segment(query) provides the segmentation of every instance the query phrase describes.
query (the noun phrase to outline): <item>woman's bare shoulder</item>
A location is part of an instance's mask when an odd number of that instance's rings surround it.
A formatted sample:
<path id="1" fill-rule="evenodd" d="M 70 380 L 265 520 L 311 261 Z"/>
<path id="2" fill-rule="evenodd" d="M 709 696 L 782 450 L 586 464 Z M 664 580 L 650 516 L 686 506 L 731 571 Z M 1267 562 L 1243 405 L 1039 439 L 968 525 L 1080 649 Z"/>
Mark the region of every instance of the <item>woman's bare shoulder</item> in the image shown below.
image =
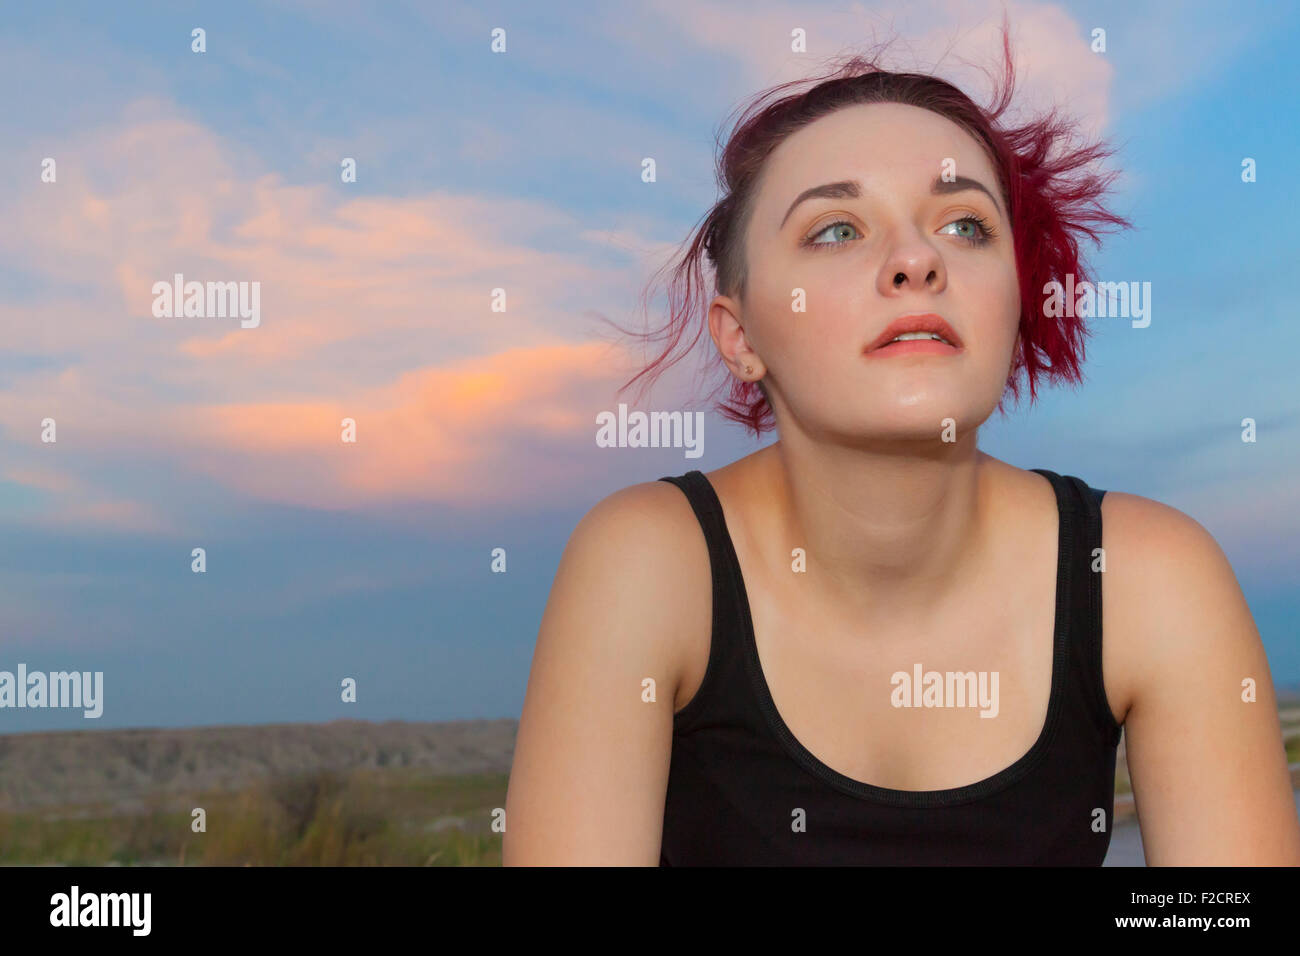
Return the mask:
<path id="1" fill-rule="evenodd" d="M 1283 752 L 1268 657 L 1235 571 L 1219 542 L 1198 520 L 1175 507 L 1138 494 L 1108 491 L 1102 503 L 1105 560 L 1103 619 L 1107 682 L 1117 685 L 1126 702 L 1124 719 L 1130 774 L 1134 782 L 1147 861 L 1153 865 L 1295 865 L 1300 858 L 1300 840 L 1286 760 Z M 1236 808 L 1213 828 L 1198 823 L 1225 807 Z"/>
<path id="2" fill-rule="evenodd" d="M 667 545 L 654 552 L 660 555 L 682 545 L 687 533 L 698 528 L 698 522 L 689 500 L 683 490 L 669 482 L 660 480 L 641 482 L 621 488 L 607 495 L 592 506 L 579 522 L 573 533 L 624 544 L 631 538 L 639 539 L 644 546 Z"/>
<path id="3" fill-rule="evenodd" d="M 702 586 L 695 580 L 703 547 L 686 535 L 686 519 L 695 520 L 684 494 L 666 482 L 648 482 L 620 489 L 599 500 L 578 522 L 565 547 L 541 621 L 518 730 L 507 803 L 511 825 L 503 856 L 508 865 L 547 862 L 651 864 L 658 859 L 672 741 L 674 704 L 681 679 L 683 635 L 709 596 L 707 573 Z"/>
<path id="4" fill-rule="evenodd" d="M 1217 540 L 1201 523 L 1178 508 L 1139 494 L 1108 489 L 1101 503 L 1103 567 L 1103 629 L 1108 678 L 1126 715 L 1140 697 L 1144 686 L 1168 671 L 1169 659 L 1189 650 L 1182 642 L 1200 631 L 1196 618 L 1208 611 L 1210 620 L 1224 615 L 1230 608 L 1244 617 L 1242 628 L 1247 627 L 1248 616 L 1233 569 Z"/>
<path id="5" fill-rule="evenodd" d="M 647 481 L 623 487 L 600 499 L 581 519 L 570 537 L 557 577 L 578 576 L 593 600 L 601 600 L 607 621 L 624 621 L 626 628 L 643 632 L 643 639 L 657 644 L 676 681 L 700 637 L 699 630 L 708 627 L 712 597 L 710 560 L 702 529 L 684 490 L 666 481 Z"/>
<path id="6" fill-rule="evenodd" d="M 1113 573 L 1116 593 L 1132 600 L 1135 607 L 1159 608 L 1161 601 L 1177 599 L 1178 593 L 1194 579 L 1221 587 L 1236 580 L 1219 542 L 1199 521 L 1175 507 L 1135 493 L 1107 490 L 1101 506 L 1103 547 L 1108 573 Z"/>

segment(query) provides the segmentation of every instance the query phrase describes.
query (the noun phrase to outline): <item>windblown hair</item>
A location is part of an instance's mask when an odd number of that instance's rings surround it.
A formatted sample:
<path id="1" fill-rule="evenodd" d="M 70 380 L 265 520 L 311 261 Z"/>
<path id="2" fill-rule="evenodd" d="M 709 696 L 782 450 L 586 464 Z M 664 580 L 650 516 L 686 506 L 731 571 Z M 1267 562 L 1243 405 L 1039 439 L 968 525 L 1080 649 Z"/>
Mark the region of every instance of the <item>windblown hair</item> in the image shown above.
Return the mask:
<path id="1" fill-rule="evenodd" d="M 618 390 L 620 394 L 644 376 L 647 386 L 689 353 L 707 329 L 707 307 L 715 293 L 743 300 L 748 279 L 743 238 L 755 203 L 757 186 L 767 156 L 792 133 L 839 109 L 857 104 L 896 103 L 927 109 L 954 122 L 982 145 L 995 169 L 1009 215 L 1022 308 L 1017 343 L 999 412 L 1009 392 L 1020 399 L 1020 376 L 1027 377 L 1032 405 L 1040 379 L 1080 383 L 1085 337 L 1091 334 L 1080 316 L 1044 317 L 1040 302 L 1045 285 L 1073 273 L 1076 284 L 1092 280 L 1079 251 L 1079 238 L 1086 234 L 1099 246 L 1098 227 L 1127 227 L 1131 223 L 1107 210 L 1099 201 L 1119 171 L 1099 174 L 1088 167 L 1115 152 L 1101 143 L 1073 149 L 1075 124 L 1053 110 L 1025 125 L 1004 128 L 998 123 L 1014 97 L 1015 72 L 1005 21 L 1002 35 L 1003 75 L 994 88 L 991 105 L 983 109 L 952 84 L 929 74 L 885 71 L 874 56 L 854 55 L 839 59 L 829 73 L 781 84 L 757 95 L 742 109 L 717 161 L 717 178 L 723 194 L 697 227 L 685 251 L 657 272 L 650 286 L 671 266 L 668 322 L 645 333 L 627 333 L 645 342 L 665 342 L 659 355 Z M 728 388 L 728 395 L 715 406 L 724 417 L 748 426 L 758 437 L 776 423 L 762 383 L 744 382 L 731 375 L 715 348 L 709 371 L 721 370 L 726 379 L 712 391 Z M 701 265 L 705 255 L 714 275 L 716 292 L 707 295 Z M 693 325 L 695 336 L 683 349 L 680 340 Z"/>

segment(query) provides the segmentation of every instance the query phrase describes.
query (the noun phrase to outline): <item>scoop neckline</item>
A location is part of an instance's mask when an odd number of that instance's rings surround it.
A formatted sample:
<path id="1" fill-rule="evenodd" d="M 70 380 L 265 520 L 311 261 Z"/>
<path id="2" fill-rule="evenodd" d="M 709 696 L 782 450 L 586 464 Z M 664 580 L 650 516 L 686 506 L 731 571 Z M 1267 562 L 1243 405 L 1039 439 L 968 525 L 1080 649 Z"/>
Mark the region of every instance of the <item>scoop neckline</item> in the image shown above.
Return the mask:
<path id="1" fill-rule="evenodd" d="M 748 592 L 720 500 L 712 484 L 702 471 L 696 471 L 714 501 L 723 533 L 724 554 L 736 595 L 741 627 L 745 668 L 766 720 L 791 757 L 814 776 L 838 790 L 861 799 L 894 806 L 923 807 L 950 806 L 981 799 L 1009 787 L 1031 772 L 1048 752 L 1055 735 L 1063 705 L 1069 623 L 1066 607 L 1069 599 L 1069 555 L 1073 528 L 1062 477 L 1046 469 L 1029 469 L 1050 481 L 1057 502 L 1058 528 L 1057 572 L 1053 632 L 1053 663 L 1047 711 L 1040 733 L 1032 746 L 1017 760 L 986 778 L 961 786 L 936 790 L 901 790 L 873 785 L 842 774 L 819 759 L 795 736 L 779 713 L 764 674 L 757 647 Z"/>

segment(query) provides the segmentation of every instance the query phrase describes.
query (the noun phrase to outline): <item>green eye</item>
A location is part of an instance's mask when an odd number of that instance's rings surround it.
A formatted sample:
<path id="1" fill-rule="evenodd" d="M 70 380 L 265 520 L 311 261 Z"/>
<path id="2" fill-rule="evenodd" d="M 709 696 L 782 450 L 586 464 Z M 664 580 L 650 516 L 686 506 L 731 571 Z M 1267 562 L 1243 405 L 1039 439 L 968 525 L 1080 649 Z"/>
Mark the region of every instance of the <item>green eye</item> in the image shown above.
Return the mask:
<path id="1" fill-rule="evenodd" d="M 967 215 L 943 227 L 945 231 L 953 226 L 964 227 L 964 231 L 954 234 L 974 245 L 984 245 L 996 235 L 984 218 L 973 215 Z"/>
<path id="2" fill-rule="evenodd" d="M 803 245 L 813 247 L 823 247 L 840 245 L 844 242 L 819 242 L 815 240 L 834 230 L 834 234 L 842 239 L 853 239 L 861 236 L 843 234 L 845 229 L 851 230 L 855 235 L 858 231 L 852 223 L 840 220 L 827 225 L 805 240 Z"/>

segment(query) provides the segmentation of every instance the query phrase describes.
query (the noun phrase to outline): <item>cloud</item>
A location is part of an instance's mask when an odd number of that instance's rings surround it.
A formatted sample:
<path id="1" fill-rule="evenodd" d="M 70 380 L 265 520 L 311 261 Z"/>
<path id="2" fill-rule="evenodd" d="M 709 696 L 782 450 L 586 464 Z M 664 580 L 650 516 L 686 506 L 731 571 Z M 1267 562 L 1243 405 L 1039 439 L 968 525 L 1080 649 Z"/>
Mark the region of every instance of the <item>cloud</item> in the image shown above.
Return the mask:
<path id="1" fill-rule="evenodd" d="M 197 462 L 210 474 L 254 497 L 298 505 L 331 509 L 402 500 L 459 504 L 516 503 L 524 491 L 544 497 L 568 487 L 582 475 L 576 452 L 594 447 L 595 411 L 614 386 L 607 347 L 594 343 L 526 348 L 410 372 L 393 384 L 358 392 L 349 400 L 212 406 L 198 410 L 188 419 Z M 355 421 L 356 444 L 342 442 L 344 418 Z"/>
<path id="2" fill-rule="evenodd" d="M 175 525 L 147 503 L 106 493 L 96 482 L 84 480 L 70 473 L 47 466 L 17 466 L 7 468 L 0 476 L 4 480 L 42 493 L 50 499 L 49 506 L 11 519 L 14 523 L 77 532 L 93 528 L 140 534 L 174 533 L 177 529 Z"/>
<path id="3" fill-rule="evenodd" d="M 59 422 L 61 449 L 126 459 L 144 452 L 173 457 L 177 475 L 189 470 L 212 476 L 243 493 L 281 502 L 336 508 L 403 496 L 461 503 L 519 494 L 509 475 L 532 474 L 542 490 L 549 467 L 538 448 L 573 440 L 588 424 L 575 408 L 607 406 L 619 361 L 591 337 L 586 313 L 628 280 L 594 260 L 593 247 L 612 248 L 568 214 L 542 202 L 433 191 L 405 198 L 353 194 L 345 185 L 289 185 L 165 100 L 152 98 L 128 105 L 122 123 L 100 127 L 58 150 L 58 183 L 34 183 L 0 208 L 13 227 L 0 237 L 0 247 L 16 263 L 62 290 L 26 303 L 0 306 L 11 330 L 9 348 L 55 357 L 55 364 L 13 373 L 14 387 L 0 394 L 0 423 L 20 451 L 29 477 L 40 448 L 36 424 L 49 415 Z M 152 287 L 180 272 L 186 280 L 260 282 L 262 318 L 258 328 L 241 328 L 239 318 L 155 318 Z M 55 509 L 89 523 L 156 525 L 160 519 L 121 496 Z M 362 439 L 353 447 L 339 442 L 339 421 L 356 418 Z M 85 488 L 45 480 L 45 491 L 68 496 Z M 502 289 L 506 311 L 492 309 Z"/>
<path id="4" fill-rule="evenodd" d="M 823 72 L 823 61 L 839 54 L 868 51 L 876 43 L 893 39 L 882 60 L 890 68 L 937 72 L 981 103 L 987 101 L 988 85 L 981 67 L 1000 75 L 1002 11 L 1007 10 L 1017 71 L 1017 101 L 1024 109 L 1039 110 L 1055 102 L 1077 117 L 1085 133 L 1097 135 L 1110 119 L 1110 91 L 1114 70 L 1110 60 L 1089 50 L 1089 31 L 1066 10 L 1055 4 L 1004 3 L 999 0 L 930 0 L 902 5 L 852 3 L 844 7 L 793 5 L 787 3 L 691 2 L 688 9 L 677 0 L 658 0 L 650 6 L 659 13 L 647 22 L 627 19 L 620 11 L 609 11 L 603 24 L 610 34 L 629 44 L 635 39 L 653 49 L 674 49 L 686 44 L 708 55 L 721 55 L 740 70 L 736 88 L 756 90 Z M 792 30 L 806 31 L 808 53 L 790 51 Z M 645 36 L 648 29 L 672 36 Z"/>
<path id="5" fill-rule="evenodd" d="M 1259 584 L 1263 582 L 1285 584 L 1294 580 L 1294 570 L 1300 563 L 1300 488 L 1291 474 L 1251 472 L 1197 484 L 1168 502 L 1198 521 L 1212 533 L 1232 562 L 1239 578 Z"/>

